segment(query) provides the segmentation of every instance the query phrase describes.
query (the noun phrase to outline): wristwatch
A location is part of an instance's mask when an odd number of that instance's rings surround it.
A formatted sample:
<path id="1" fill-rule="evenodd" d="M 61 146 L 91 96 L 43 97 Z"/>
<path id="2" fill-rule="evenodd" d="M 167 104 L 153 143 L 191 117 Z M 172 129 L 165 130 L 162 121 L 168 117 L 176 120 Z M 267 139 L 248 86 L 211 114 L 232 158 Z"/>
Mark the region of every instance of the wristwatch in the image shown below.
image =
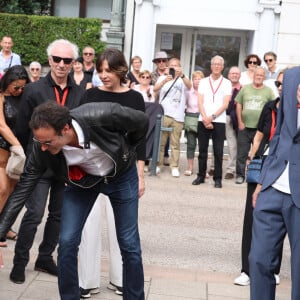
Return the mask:
<path id="1" fill-rule="evenodd" d="M 214 121 L 217 117 L 215 114 L 212 114 L 212 118 Z"/>
<path id="2" fill-rule="evenodd" d="M 181 77 L 183 79 L 185 76 L 183 73 Z"/>

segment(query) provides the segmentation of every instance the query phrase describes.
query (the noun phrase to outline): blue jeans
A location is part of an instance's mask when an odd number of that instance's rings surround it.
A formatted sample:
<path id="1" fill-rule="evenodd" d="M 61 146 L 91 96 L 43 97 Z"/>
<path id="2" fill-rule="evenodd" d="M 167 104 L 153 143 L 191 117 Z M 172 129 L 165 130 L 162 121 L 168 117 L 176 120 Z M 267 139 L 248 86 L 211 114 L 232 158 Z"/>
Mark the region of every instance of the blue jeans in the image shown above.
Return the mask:
<path id="1" fill-rule="evenodd" d="M 133 167 L 112 182 L 106 183 L 102 182 L 91 188 L 84 189 L 73 186 L 66 186 L 63 204 L 58 253 L 58 282 L 60 295 L 62 300 L 79 300 L 80 296 L 78 278 L 78 265 L 77 256 L 83 227 L 91 209 L 99 193 L 109 196 L 113 208 L 115 219 L 117 236 L 121 252 L 123 263 L 123 299 L 128 300 L 144 300 L 144 278 L 139 234 L 138 227 L 138 178 L 135 164 Z"/>

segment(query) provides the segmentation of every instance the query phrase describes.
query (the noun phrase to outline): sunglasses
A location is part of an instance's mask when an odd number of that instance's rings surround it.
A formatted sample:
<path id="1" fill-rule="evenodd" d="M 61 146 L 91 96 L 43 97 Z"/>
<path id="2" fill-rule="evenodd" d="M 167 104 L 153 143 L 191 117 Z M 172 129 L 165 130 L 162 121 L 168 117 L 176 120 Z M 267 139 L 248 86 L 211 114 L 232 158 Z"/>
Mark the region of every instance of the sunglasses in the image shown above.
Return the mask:
<path id="1" fill-rule="evenodd" d="M 40 144 L 40 145 L 51 146 L 52 141 L 48 141 L 42 142 L 37 139 L 34 137 L 33 136 L 33 141 Z"/>
<path id="2" fill-rule="evenodd" d="M 83 55 L 88 56 L 93 56 L 95 54 L 93 53 L 89 53 L 85 52 L 87 53 L 83 53 Z"/>
<path id="3" fill-rule="evenodd" d="M 72 63 L 73 59 L 74 58 L 64 58 L 57 56 L 52 56 L 52 58 L 55 63 L 60 63 L 63 59 L 64 64 L 68 65 Z"/>
<path id="4" fill-rule="evenodd" d="M 265 59 L 265 61 L 264 59 L 265 63 L 272 62 L 274 60 L 272 59 Z"/>
<path id="5" fill-rule="evenodd" d="M 25 86 L 15 86 L 13 87 L 15 91 L 17 91 L 21 89 L 22 90 L 23 90 Z"/>
<path id="6" fill-rule="evenodd" d="M 167 62 L 167 59 L 158 59 L 154 62 L 158 63 L 165 62 L 163 63 Z"/>
<path id="7" fill-rule="evenodd" d="M 148 76 L 141 76 L 142 79 L 150 79 L 150 77 Z"/>
<path id="8" fill-rule="evenodd" d="M 248 64 L 252 64 L 257 65 L 259 63 L 256 61 L 248 61 Z"/>
<path id="9" fill-rule="evenodd" d="M 274 83 L 277 88 L 279 88 L 282 84 L 283 83 L 279 81 L 275 81 Z"/>
<path id="10" fill-rule="evenodd" d="M 41 69 L 37 68 L 32 68 L 29 70 L 34 71 L 39 71 Z"/>

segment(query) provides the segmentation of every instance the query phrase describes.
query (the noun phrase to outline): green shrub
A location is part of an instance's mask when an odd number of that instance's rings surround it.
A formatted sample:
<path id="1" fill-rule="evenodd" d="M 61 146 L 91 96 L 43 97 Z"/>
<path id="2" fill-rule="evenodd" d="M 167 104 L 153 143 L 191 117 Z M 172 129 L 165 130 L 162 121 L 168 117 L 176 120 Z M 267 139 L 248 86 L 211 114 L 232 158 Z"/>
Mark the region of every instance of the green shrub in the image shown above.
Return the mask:
<path id="1" fill-rule="evenodd" d="M 100 41 L 100 36 L 102 23 L 100 19 L 91 18 L 87 19 L 83 18 L 69 18 L 42 16 L 7 14 L 4 13 L 0 15 L 0 38 L 5 35 L 8 35 L 12 37 L 14 42 L 13 51 L 21 56 L 22 64 L 27 65 L 32 61 L 38 61 L 43 65 L 48 65 L 48 60 L 46 50 L 49 44 L 56 39 L 64 38 L 69 40 L 77 45 L 82 53 L 82 49 L 86 46 L 90 46 L 94 48 L 97 54 L 105 48 L 105 44 Z"/>

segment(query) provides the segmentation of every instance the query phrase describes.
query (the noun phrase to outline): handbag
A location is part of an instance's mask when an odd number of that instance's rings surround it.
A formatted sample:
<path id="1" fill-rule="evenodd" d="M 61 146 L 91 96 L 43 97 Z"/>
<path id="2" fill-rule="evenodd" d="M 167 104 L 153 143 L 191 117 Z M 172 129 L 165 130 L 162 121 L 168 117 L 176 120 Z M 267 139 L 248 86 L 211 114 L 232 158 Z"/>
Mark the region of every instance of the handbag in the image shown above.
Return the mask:
<path id="1" fill-rule="evenodd" d="M 184 130 L 188 132 L 192 132 L 197 133 L 198 122 L 198 118 L 199 114 L 197 113 L 187 113 L 185 114 L 184 123 Z"/>
<path id="2" fill-rule="evenodd" d="M 23 150 L 22 146 L 11 146 L 10 149 L 11 153 L 7 163 L 6 170 L 7 175 L 11 178 L 17 180 L 19 180 L 20 176 L 22 173 L 24 168 L 26 157 Z"/>
<path id="3" fill-rule="evenodd" d="M 246 178 L 246 182 L 249 183 L 258 183 L 262 167 L 263 162 L 263 158 L 261 157 L 256 157 L 258 158 L 253 158 L 250 162 L 247 167 Z"/>

